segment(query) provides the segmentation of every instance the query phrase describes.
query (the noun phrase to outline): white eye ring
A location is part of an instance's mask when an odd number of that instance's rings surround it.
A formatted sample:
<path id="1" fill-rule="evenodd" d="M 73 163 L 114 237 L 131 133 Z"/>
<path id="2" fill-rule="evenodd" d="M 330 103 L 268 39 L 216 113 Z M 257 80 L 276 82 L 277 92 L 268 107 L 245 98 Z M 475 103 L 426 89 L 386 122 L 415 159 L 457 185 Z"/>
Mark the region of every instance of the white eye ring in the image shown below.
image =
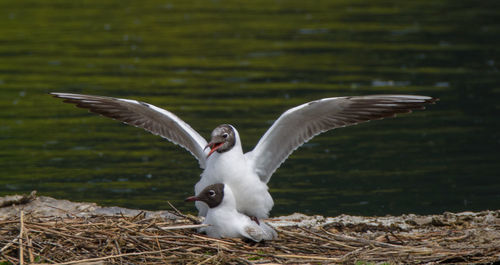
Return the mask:
<path id="1" fill-rule="evenodd" d="M 228 133 L 224 133 L 222 136 L 223 138 L 227 138 L 229 136 Z"/>
<path id="2" fill-rule="evenodd" d="M 214 197 L 216 194 L 214 190 L 209 190 L 209 196 Z"/>

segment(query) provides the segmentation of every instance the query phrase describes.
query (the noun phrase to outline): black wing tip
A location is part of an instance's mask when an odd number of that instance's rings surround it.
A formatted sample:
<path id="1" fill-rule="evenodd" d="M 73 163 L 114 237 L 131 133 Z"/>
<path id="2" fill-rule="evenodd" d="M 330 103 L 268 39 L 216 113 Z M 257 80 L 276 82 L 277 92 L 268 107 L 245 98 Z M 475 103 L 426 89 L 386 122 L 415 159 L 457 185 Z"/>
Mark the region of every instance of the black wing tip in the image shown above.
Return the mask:
<path id="1" fill-rule="evenodd" d="M 79 108 L 87 109 L 91 112 L 103 115 L 102 114 L 94 111 L 92 109 L 89 105 L 83 102 L 81 98 L 78 98 L 78 96 L 90 96 L 88 95 L 76 94 L 72 93 L 56 92 L 49 92 L 49 94 L 55 98 L 63 99 L 62 100 L 62 102 L 65 103 L 72 104 Z"/>
<path id="2" fill-rule="evenodd" d="M 426 103 L 431 104 L 436 104 L 439 100 L 440 102 L 440 98 L 432 97 L 430 98 L 432 99 L 427 100 Z"/>
<path id="3" fill-rule="evenodd" d="M 48 94 L 54 97 L 54 98 L 69 99 L 76 96 L 85 96 L 83 95 L 71 93 L 59 92 L 49 92 Z"/>
<path id="4" fill-rule="evenodd" d="M 438 101 L 440 101 L 440 99 L 436 97 L 429 96 L 413 95 L 416 96 L 423 97 L 427 98 L 423 100 L 422 103 L 425 104 L 434 104 Z"/>
<path id="5" fill-rule="evenodd" d="M 48 94 L 56 98 L 60 98 L 62 93 L 63 94 L 65 93 L 56 92 L 49 92 Z"/>
<path id="6" fill-rule="evenodd" d="M 64 104 L 65 103 L 77 104 L 79 101 L 71 97 L 68 96 L 71 95 L 76 95 L 74 94 L 69 93 L 53 92 L 49 92 L 49 95 L 53 96 L 54 98 L 58 98 L 63 100 Z"/>

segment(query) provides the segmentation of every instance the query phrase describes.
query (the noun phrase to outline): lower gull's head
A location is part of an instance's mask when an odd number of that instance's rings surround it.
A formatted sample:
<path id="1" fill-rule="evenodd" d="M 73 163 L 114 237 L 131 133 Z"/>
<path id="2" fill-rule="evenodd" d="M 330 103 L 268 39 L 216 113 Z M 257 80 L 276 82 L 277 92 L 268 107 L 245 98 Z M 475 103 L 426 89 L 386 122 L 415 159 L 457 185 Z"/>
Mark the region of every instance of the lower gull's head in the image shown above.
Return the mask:
<path id="1" fill-rule="evenodd" d="M 212 131 L 211 138 L 210 142 L 206 145 L 205 149 L 206 148 L 210 147 L 210 151 L 207 156 L 207 158 L 215 152 L 222 153 L 228 151 L 232 149 L 236 142 L 237 136 L 234 127 L 228 124 L 222 124 L 217 127 Z"/>
<path id="2" fill-rule="evenodd" d="M 225 185 L 221 183 L 216 183 L 218 184 L 209 185 L 196 196 L 189 197 L 184 201 L 201 201 L 205 203 L 210 207 L 208 208 L 213 208 L 218 206 L 222 203 L 224 196 L 224 189 Z"/>

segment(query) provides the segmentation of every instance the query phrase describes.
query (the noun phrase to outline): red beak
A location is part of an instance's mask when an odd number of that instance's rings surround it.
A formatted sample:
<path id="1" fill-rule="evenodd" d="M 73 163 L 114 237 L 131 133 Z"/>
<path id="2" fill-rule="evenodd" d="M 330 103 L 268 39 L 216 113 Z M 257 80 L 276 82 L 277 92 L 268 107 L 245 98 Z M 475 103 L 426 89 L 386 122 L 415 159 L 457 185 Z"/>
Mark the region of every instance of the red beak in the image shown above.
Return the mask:
<path id="1" fill-rule="evenodd" d="M 186 198 L 185 201 L 188 202 L 198 201 L 200 200 L 199 197 L 195 196 L 193 196 Z"/>
<path id="2" fill-rule="evenodd" d="M 213 153 L 221 147 L 224 143 L 225 142 L 211 142 L 206 145 L 205 150 L 208 147 L 212 148 L 211 149 L 207 156 L 207 158 Z"/>

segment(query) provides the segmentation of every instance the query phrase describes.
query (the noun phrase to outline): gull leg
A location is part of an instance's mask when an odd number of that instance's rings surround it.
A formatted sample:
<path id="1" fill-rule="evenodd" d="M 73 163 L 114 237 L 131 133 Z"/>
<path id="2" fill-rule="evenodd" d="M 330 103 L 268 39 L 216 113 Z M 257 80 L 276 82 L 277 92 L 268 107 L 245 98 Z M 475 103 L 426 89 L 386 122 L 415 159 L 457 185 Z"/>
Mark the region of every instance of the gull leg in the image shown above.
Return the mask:
<path id="1" fill-rule="evenodd" d="M 253 216 L 250 216 L 250 219 L 259 225 L 260 225 L 260 222 L 257 217 Z"/>

